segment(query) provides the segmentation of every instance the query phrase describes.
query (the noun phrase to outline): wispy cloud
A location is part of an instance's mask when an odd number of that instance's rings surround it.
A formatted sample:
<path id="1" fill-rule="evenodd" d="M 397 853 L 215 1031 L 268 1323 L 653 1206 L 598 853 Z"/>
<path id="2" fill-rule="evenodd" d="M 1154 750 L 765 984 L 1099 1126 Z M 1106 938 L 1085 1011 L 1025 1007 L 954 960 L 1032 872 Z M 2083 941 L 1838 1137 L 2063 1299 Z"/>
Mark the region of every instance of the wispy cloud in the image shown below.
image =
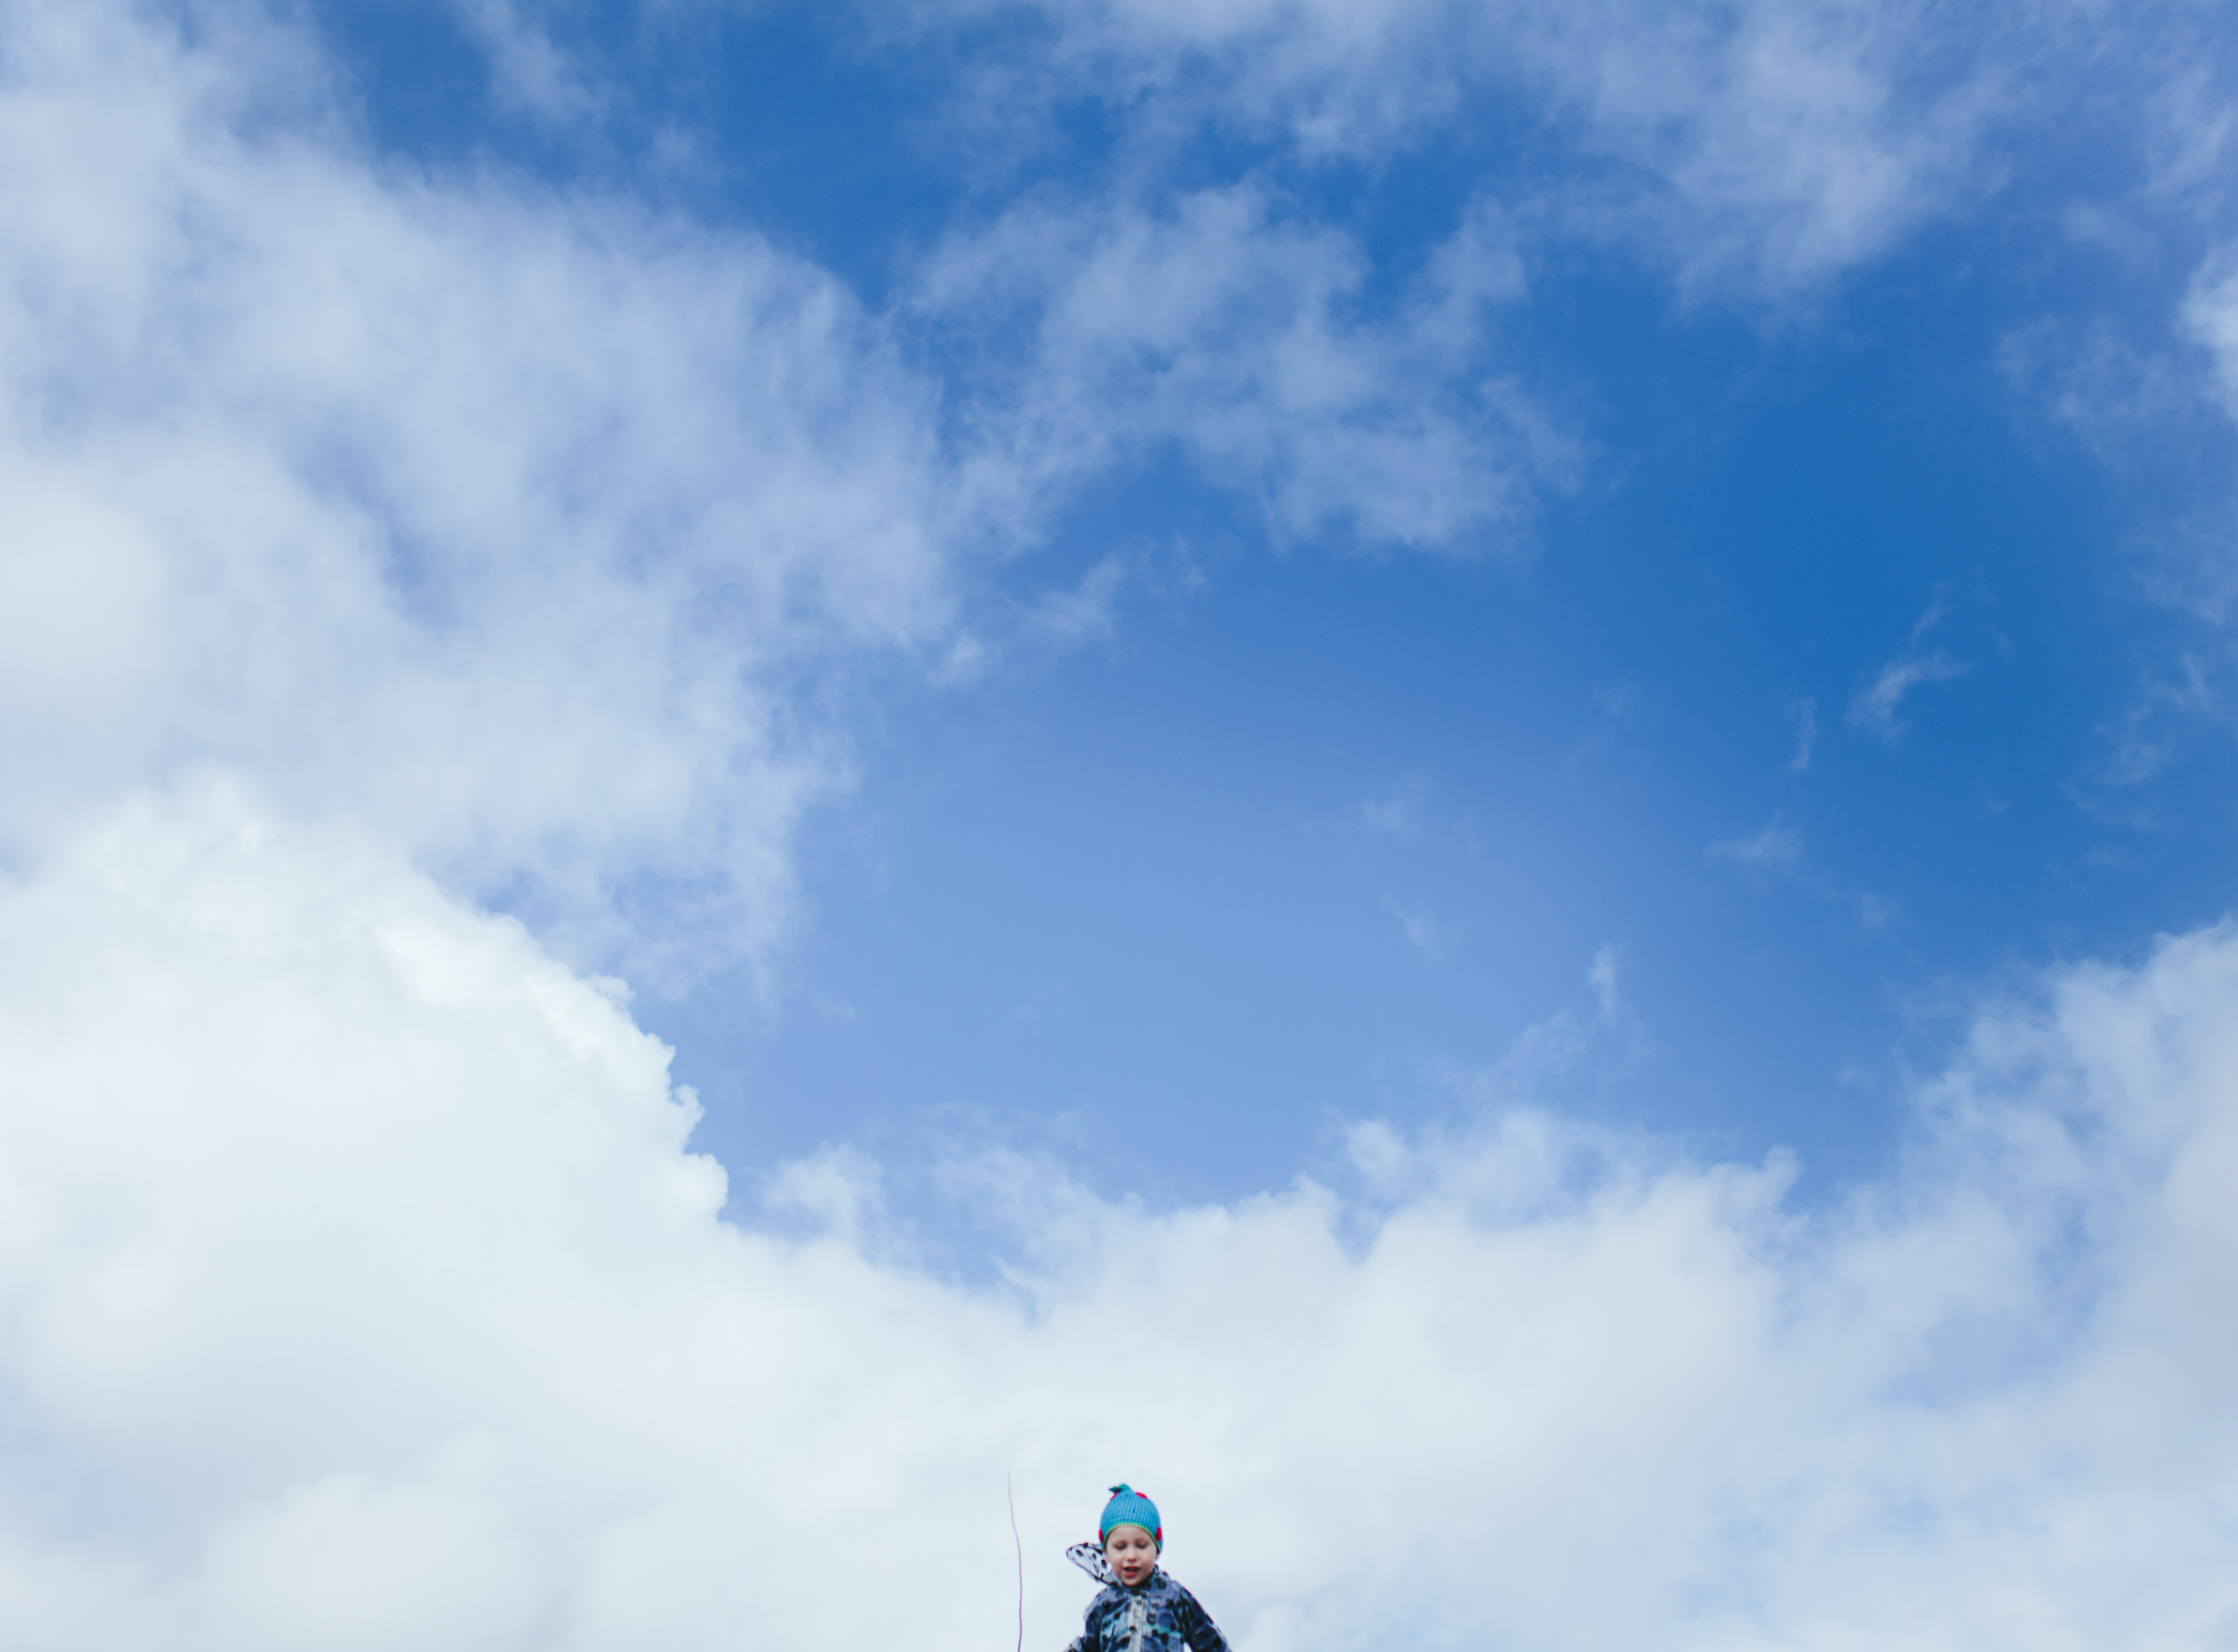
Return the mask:
<path id="1" fill-rule="evenodd" d="M 1438 1064 L 1434 1073 L 1440 1085 L 1474 1112 L 1492 1112 L 1520 1107 L 1553 1107 L 1560 1099 L 1594 1092 L 1610 1075 L 1637 1059 L 1643 1032 L 1623 992 L 1624 946 L 1609 942 L 1595 949 L 1582 981 L 1592 995 L 1590 1010 L 1571 1003 L 1516 1031 L 1495 1060 L 1481 1065 L 1449 1061 Z M 1420 1159 L 1403 1177 L 1391 1166 L 1375 1180 L 1379 1196 L 1423 1193 Z"/>
<path id="2" fill-rule="evenodd" d="M 1950 609 L 1948 592 L 1939 588 L 1911 629 L 1908 651 L 1887 663 L 1854 691 L 1848 713 L 1848 725 L 1885 742 L 1893 742 L 1904 730 L 1899 715 L 1904 699 L 1918 687 L 1961 676 L 1970 668 L 1941 648 L 1925 646 L 1927 637 L 1948 620 Z"/>
<path id="3" fill-rule="evenodd" d="M 2139 795 L 2218 722 L 2227 699 L 2219 666 L 2187 652 L 2169 669 L 2150 673 L 2138 685 L 2126 706 L 2099 730 L 2103 755 L 2070 789 L 2070 797 L 2087 811 L 2101 818 L 2142 822 L 2147 806 Z"/>
<path id="4" fill-rule="evenodd" d="M 1809 697 L 1795 697 L 1787 703 L 1787 715 L 1794 730 L 1795 745 L 1787 767 L 1790 773 L 1802 774 L 1809 770 L 1815 750 L 1818 733 L 1816 702 Z"/>
<path id="5" fill-rule="evenodd" d="M 1111 634 L 1117 596 L 1131 572 L 1125 558 L 1115 554 L 1100 559 L 1071 589 L 1043 594 L 1029 608 L 1029 624 L 1035 632 L 1059 643 L 1072 643 Z"/>
<path id="6" fill-rule="evenodd" d="M 2194 274 L 2181 308 L 2181 321 L 2187 334 L 2207 355 L 2213 369 L 2218 393 L 2226 410 L 2238 419 L 2238 243 L 2220 249 L 2205 261 Z"/>
<path id="7" fill-rule="evenodd" d="M 1879 893 L 1849 886 L 1810 862 L 1802 830 L 1782 814 L 1776 814 L 1755 832 L 1709 845 L 1709 856 L 1741 869 L 1750 876 L 1804 892 L 1837 913 L 1862 937 L 1886 935 L 1895 925 L 1897 914 L 1893 903 Z"/>
<path id="8" fill-rule="evenodd" d="M 1409 946 L 1425 958 L 1433 961 L 1441 961 L 1450 953 L 1460 938 L 1459 932 L 1429 911 L 1393 901 L 1388 903 L 1388 909 L 1398 922 Z"/>
<path id="9" fill-rule="evenodd" d="M 1416 841 L 1422 830 L 1428 794 L 1427 785 L 1420 776 L 1407 776 L 1384 797 L 1370 799 L 1361 806 L 1362 820 L 1370 830 L 1406 844 Z"/>
<path id="10" fill-rule="evenodd" d="M 976 453 L 967 479 L 986 509 L 1014 513 L 1019 533 L 1031 533 L 1050 488 L 1175 443 L 1210 480 L 1261 500 L 1272 532 L 1293 540 L 1340 529 L 1370 542 L 1447 550 L 1502 544 L 1527 522 L 1538 497 L 1567 487 L 1578 467 L 1579 444 L 1493 359 L 1473 325 L 1456 332 L 1455 312 L 1498 297 L 1484 282 L 1469 285 L 1435 259 L 1413 302 L 1382 320 L 1355 313 L 1369 265 L 1348 235 L 1285 214 L 1269 189 L 1250 182 L 1197 191 L 1161 208 L 1117 198 L 1065 208 L 1021 205 L 985 228 L 952 237 L 924 264 L 910 311 L 927 328 L 971 344 L 963 414 Z"/>
<path id="11" fill-rule="evenodd" d="M 2172 425 L 2183 419 L 2196 397 L 2164 348 L 2145 347 L 2121 334 L 2102 318 L 2079 327 L 2055 318 L 2043 318 L 2008 336 L 1998 350 L 1999 363 L 2021 395 L 2084 443 L 2102 461 L 2120 462 L 2136 456 L 2141 445 L 2162 439 Z"/>
<path id="12" fill-rule="evenodd" d="M 1993 181 L 1981 151 L 2001 118 L 2011 118 L 2017 80 L 2004 65 L 2029 44 L 1997 27 L 1910 3 L 1871 10 L 1800 0 L 1722 8 L 1536 4 L 1469 9 L 1434 0 L 1388 0 L 1369 4 L 1216 4 L 1177 9 L 1150 0 L 1040 0 L 1053 27 L 1040 74 L 1079 92 L 1084 77 L 1133 86 L 1145 125 L 1168 132 L 1196 123 L 1243 127 L 1312 158 L 1390 157 L 1423 142 L 1479 98 L 1507 97 L 1538 110 L 1580 175 L 1535 178 L 1518 192 L 1552 204 L 1570 231 L 1628 238 L 1694 291 L 1786 295 L 1876 256 L 1922 220 L 1975 196 Z M 979 0 L 915 8 L 922 17 L 984 14 Z"/>
<path id="13" fill-rule="evenodd" d="M 537 26 L 514 0 L 450 0 L 450 4 L 482 44 L 490 59 L 492 86 L 500 107 L 557 125 L 577 122 L 597 116 L 605 100 L 583 72 L 585 65 L 561 51 L 546 29 Z"/>
<path id="14" fill-rule="evenodd" d="M 1849 725 L 1886 742 L 1894 740 L 1903 730 L 1897 715 L 1905 697 L 1914 689 L 1923 684 L 1949 680 L 1964 675 L 1967 668 L 1941 650 L 1909 654 L 1887 663 L 1869 683 L 1860 686 L 1853 695 L 1848 712 Z"/>
<path id="15" fill-rule="evenodd" d="M 2151 189 L 2156 195 L 2183 199 L 2212 190 L 2226 175 L 2229 157 L 2238 146 L 2238 102 L 2208 57 L 2196 55 L 2180 60 L 2145 102 L 2147 152 Z"/>
<path id="16" fill-rule="evenodd" d="M 1619 945 L 1609 944 L 1597 948 L 1586 977 L 1595 996 L 1599 1019 L 1606 1023 L 1617 1016 L 1623 1002 L 1620 989 L 1620 973 L 1624 949 Z"/>
<path id="17" fill-rule="evenodd" d="M 1801 868 L 1802 859 L 1802 840 L 1798 828 L 1777 815 L 1754 834 L 1713 845 L 1710 852 L 1717 856 L 1753 868 L 1792 874 Z"/>

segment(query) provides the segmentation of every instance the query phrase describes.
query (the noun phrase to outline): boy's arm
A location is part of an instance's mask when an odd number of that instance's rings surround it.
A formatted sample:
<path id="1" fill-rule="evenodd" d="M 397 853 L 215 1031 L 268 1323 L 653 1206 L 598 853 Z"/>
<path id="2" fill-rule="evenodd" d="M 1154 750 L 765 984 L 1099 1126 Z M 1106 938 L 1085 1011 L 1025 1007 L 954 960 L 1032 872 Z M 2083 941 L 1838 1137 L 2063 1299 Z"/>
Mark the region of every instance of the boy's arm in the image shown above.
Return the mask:
<path id="1" fill-rule="evenodd" d="M 1185 1589 L 1177 1589 L 1177 1615 L 1186 1645 L 1194 1652 L 1229 1652 L 1228 1643 L 1200 1605 Z"/>
<path id="2" fill-rule="evenodd" d="M 1099 1639 L 1096 1624 L 1096 1606 L 1100 1602 L 1101 1594 L 1084 1611 L 1084 1632 L 1065 1648 L 1065 1652 L 1097 1652 Z"/>

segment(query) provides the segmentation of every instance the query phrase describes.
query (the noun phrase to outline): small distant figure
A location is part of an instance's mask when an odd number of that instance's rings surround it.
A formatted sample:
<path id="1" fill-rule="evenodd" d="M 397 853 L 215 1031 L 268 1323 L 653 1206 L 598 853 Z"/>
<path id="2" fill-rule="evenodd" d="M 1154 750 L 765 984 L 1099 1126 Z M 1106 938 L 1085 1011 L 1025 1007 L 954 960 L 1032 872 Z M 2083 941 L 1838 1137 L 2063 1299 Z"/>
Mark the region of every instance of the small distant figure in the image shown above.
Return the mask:
<path id="1" fill-rule="evenodd" d="M 1123 1483 L 1113 1487 L 1101 1518 L 1100 1544 L 1075 1544 L 1066 1552 L 1074 1563 L 1106 1586 L 1087 1607 L 1084 1633 L 1066 1652 L 1175 1652 L 1185 1646 L 1193 1652 L 1228 1652 L 1227 1642 L 1192 1594 L 1158 1567 L 1163 1536 L 1160 1513 L 1150 1499 Z"/>

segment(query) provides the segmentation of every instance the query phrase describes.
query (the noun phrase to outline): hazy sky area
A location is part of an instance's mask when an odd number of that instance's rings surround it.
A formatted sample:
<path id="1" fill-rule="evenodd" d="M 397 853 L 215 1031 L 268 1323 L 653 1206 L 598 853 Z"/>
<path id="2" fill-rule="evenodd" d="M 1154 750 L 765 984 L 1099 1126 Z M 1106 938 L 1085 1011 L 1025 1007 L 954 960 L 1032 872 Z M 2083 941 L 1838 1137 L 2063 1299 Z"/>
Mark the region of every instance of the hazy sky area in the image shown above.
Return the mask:
<path id="1" fill-rule="evenodd" d="M 2238 1648 L 2238 21 L 2226 5 L 1553 0 L 0 0 L 0 1645 L 58 1652 L 474 1652 L 1011 1646 L 1018 1601 L 1006 1483 L 1025 1543 L 1025 1646 L 1057 1652 L 1092 1591 L 1061 1558 L 1122 1478 L 1160 1498 L 1172 1564 L 1243 1651 Z"/>

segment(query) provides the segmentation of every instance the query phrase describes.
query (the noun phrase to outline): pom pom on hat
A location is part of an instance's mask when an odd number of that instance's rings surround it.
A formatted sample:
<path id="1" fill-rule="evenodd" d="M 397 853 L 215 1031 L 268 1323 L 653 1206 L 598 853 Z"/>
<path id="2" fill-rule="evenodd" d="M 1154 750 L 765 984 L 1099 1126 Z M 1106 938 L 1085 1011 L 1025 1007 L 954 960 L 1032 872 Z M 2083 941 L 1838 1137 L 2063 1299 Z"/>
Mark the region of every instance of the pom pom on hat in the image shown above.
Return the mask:
<path id="1" fill-rule="evenodd" d="M 1128 1525 L 1138 1526 L 1151 1534 L 1154 1544 L 1162 1548 L 1162 1529 L 1159 1513 L 1154 1502 L 1146 1496 L 1122 1483 L 1111 1488 L 1112 1494 L 1101 1516 L 1100 1536 L 1107 1540 L 1115 1526 Z"/>

